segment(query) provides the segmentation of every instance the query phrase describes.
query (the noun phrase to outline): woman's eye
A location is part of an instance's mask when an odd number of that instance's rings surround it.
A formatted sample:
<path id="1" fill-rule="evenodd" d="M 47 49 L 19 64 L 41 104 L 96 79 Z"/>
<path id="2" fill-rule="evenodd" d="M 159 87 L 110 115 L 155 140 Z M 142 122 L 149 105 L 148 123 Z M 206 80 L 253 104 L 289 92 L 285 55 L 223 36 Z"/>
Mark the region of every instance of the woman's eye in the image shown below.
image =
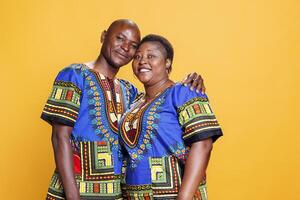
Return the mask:
<path id="1" fill-rule="evenodd" d="M 134 58 L 135 60 L 139 60 L 140 58 L 140 56 L 139 55 L 135 55 Z"/>

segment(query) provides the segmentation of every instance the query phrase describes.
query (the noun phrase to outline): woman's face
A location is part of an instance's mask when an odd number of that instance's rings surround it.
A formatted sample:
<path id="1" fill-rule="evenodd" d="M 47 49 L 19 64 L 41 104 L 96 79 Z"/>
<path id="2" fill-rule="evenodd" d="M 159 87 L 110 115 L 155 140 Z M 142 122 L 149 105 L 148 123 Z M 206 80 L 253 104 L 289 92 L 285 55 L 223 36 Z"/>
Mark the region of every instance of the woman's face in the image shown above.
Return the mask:
<path id="1" fill-rule="evenodd" d="M 168 79 L 168 75 L 167 70 L 170 64 L 170 60 L 166 58 L 166 53 L 167 55 L 165 48 L 158 42 L 146 42 L 142 44 L 141 44 L 136 53 L 133 59 L 132 65 L 133 71 L 134 73 L 141 82 L 145 85 L 151 86 L 163 80 Z"/>

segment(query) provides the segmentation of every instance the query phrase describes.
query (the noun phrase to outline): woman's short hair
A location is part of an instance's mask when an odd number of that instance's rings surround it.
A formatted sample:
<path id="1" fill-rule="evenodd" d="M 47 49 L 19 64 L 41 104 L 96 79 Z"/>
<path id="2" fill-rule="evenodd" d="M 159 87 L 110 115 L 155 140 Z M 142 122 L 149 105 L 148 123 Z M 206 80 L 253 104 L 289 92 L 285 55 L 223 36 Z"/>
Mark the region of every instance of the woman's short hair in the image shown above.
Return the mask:
<path id="1" fill-rule="evenodd" d="M 154 34 L 151 34 L 144 36 L 140 43 L 139 45 L 140 45 L 146 42 L 158 42 L 165 48 L 166 52 L 166 59 L 169 59 L 171 63 L 169 70 L 169 74 L 171 72 L 172 68 L 172 64 L 174 55 L 174 51 L 172 46 L 170 42 L 165 38 L 162 36 Z"/>

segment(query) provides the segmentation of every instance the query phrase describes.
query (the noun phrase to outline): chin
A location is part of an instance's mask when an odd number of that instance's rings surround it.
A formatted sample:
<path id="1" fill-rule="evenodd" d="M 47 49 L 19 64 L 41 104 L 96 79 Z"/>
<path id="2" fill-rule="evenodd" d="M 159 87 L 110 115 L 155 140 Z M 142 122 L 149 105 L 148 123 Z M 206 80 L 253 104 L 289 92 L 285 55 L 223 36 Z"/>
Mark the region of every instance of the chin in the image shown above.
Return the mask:
<path id="1" fill-rule="evenodd" d="M 145 83 L 149 82 L 149 79 L 142 76 L 137 76 L 138 80 L 143 84 L 147 84 Z"/>
<path id="2" fill-rule="evenodd" d="M 120 68 L 125 65 L 127 64 L 125 63 L 114 62 L 112 66 L 115 68 Z"/>
<path id="3" fill-rule="evenodd" d="M 129 61 L 126 61 L 118 59 L 112 59 L 112 64 L 114 65 L 111 65 L 115 68 L 119 68 L 129 63 Z"/>

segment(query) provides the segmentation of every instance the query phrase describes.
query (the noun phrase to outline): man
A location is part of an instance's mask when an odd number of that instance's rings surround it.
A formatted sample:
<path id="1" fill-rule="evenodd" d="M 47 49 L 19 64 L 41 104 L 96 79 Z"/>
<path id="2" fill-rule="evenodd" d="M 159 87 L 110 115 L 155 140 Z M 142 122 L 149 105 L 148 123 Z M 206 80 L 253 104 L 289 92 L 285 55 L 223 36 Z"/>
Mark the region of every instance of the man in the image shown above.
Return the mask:
<path id="1" fill-rule="evenodd" d="M 132 21 L 123 19 L 114 21 L 107 30 L 102 33 L 101 38 L 102 45 L 100 54 L 95 62 L 83 64 L 73 64 L 61 71 L 56 78 L 52 91 L 45 106 L 41 117 L 52 125 L 52 141 L 56 165 L 56 170 L 52 178 L 46 199 L 70 199 L 74 200 L 85 199 L 121 199 L 122 197 L 120 185 L 121 181 L 121 172 L 122 162 L 119 158 L 118 127 L 118 121 L 123 113 L 128 109 L 131 103 L 135 100 L 138 95 L 137 89 L 132 85 L 129 82 L 115 78 L 119 68 L 129 63 L 133 57 L 140 41 L 140 32 L 138 26 Z M 199 83 L 197 89 L 204 88 L 201 77 L 197 75 L 193 75 L 188 77 L 185 83 L 191 82 L 194 78 L 193 87 Z"/>

